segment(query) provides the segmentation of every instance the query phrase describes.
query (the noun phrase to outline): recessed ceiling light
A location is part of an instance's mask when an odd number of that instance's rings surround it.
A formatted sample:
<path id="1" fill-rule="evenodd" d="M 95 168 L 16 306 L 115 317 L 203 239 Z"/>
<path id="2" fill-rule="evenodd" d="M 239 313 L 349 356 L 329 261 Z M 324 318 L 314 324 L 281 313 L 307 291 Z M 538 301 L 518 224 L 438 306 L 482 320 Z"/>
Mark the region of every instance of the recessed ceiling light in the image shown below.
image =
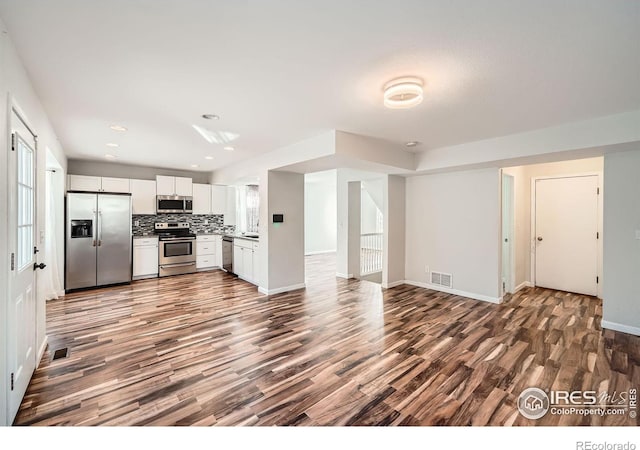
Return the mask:
<path id="1" fill-rule="evenodd" d="M 205 159 L 209 160 L 213 160 L 215 158 L 212 156 L 205 156 Z"/>
<path id="2" fill-rule="evenodd" d="M 111 129 L 115 131 L 122 132 L 126 132 L 128 129 L 126 127 L 119 125 L 111 125 L 110 128 Z"/>
<path id="3" fill-rule="evenodd" d="M 202 118 L 209 120 L 219 120 L 220 118 L 218 115 L 214 114 L 204 114 L 203 113 Z"/>
<path id="4" fill-rule="evenodd" d="M 419 145 L 420 143 L 417 141 L 409 141 L 405 143 L 406 148 L 407 147 L 415 147 Z"/>
<path id="5" fill-rule="evenodd" d="M 115 143 L 107 143 L 106 146 L 108 147 L 115 148 L 119 147 L 119 144 Z"/>
<path id="6" fill-rule="evenodd" d="M 230 146 L 226 146 L 225 145 L 224 150 L 230 151 L 234 151 L 235 149 L 234 147 Z"/>
<path id="7" fill-rule="evenodd" d="M 421 103 L 423 99 L 423 84 L 422 80 L 416 77 L 403 77 L 389 81 L 384 87 L 384 104 L 387 108 L 396 109 L 402 109 L 414 107 Z"/>
<path id="8" fill-rule="evenodd" d="M 197 164 L 191 164 L 192 169 L 193 168 L 196 168 L 200 166 Z"/>
<path id="9" fill-rule="evenodd" d="M 115 159 L 116 157 L 115 155 L 111 154 L 105 154 L 105 158 L 110 159 Z"/>

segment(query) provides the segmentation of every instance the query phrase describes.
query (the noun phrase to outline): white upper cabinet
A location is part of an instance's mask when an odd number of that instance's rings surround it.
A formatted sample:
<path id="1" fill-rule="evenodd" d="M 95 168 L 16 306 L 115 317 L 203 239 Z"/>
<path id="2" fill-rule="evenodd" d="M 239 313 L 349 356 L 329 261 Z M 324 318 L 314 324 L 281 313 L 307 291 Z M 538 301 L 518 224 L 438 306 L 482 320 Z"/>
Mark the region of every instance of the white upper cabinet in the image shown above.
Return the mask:
<path id="1" fill-rule="evenodd" d="M 102 177 L 102 192 L 125 193 L 130 193 L 130 180 L 123 178 L 118 178 Z"/>
<path id="2" fill-rule="evenodd" d="M 192 179 L 190 178 L 156 175 L 156 183 L 157 195 L 168 195 L 191 196 L 193 195 L 192 186 Z"/>
<path id="3" fill-rule="evenodd" d="M 192 179 L 183 177 L 175 177 L 175 195 L 184 196 L 193 196 L 192 185 Z"/>
<path id="4" fill-rule="evenodd" d="M 212 204 L 211 197 L 212 193 L 211 189 L 211 185 L 205 184 L 199 184 L 193 183 L 193 214 L 211 214 L 211 208 Z"/>
<path id="5" fill-rule="evenodd" d="M 123 178 L 102 177 L 78 175 L 68 175 L 68 190 L 80 191 L 101 192 L 126 193 L 130 193 L 130 184 L 129 179 Z"/>
<path id="6" fill-rule="evenodd" d="M 68 190 L 81 191 L 99 192 L 102 188 L 102 184 L 101 177 L 88 176 L 80 175 L 68 175 Z"/>
<path id="7" fill-rule="evenodd" d="M 156 182 L 152 180 L 143 180 L 131 179 L 130 183 L 132 198 L 132 214 L 156 214 Z"/>
<path id="8" fill-rule="evenodd" d="M 158 175 L 156 177 L 156 191 L 157 195 L 175 195 L 175 177 Z"/>
<path id="9" fill-rule="evenodd" d="M 223 185 L 211 185 L 211 214 L 227 214 L 227 191 L 228 187 Z"/>

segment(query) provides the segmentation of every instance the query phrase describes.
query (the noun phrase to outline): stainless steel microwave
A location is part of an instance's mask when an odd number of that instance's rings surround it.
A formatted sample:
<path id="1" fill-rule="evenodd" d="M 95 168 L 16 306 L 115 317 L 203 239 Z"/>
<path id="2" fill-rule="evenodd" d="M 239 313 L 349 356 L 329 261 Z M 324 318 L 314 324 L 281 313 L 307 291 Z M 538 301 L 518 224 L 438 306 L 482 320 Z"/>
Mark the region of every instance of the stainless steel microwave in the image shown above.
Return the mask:
<path id="1" fill-rule="evenodd" d="M 193 199 L 189 196 L 163 196 L 157 195 L 157 205 L 156 210 L 157 214 L 191 214 L 192 212 Z"/>

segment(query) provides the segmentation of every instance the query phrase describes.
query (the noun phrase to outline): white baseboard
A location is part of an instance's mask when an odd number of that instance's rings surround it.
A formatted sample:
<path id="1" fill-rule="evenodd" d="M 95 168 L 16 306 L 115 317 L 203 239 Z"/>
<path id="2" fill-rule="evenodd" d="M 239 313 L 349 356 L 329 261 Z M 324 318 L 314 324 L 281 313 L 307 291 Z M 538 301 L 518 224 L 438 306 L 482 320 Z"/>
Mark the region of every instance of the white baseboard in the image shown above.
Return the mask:
<path id="1" fill-rule="evenodd" d="M 388 283 L 384 283 L 383 282 L 382 287 L 386 289 L 396 287 L 405 284 L 405 280 L 399 280 L 394 282 Z"/>
<path id="2" fill-rule="evenodd" d="M 273 295 L 286 292 L 302 289 L 306 288 L 306 284 L 305 283 L 302 283 L 294 285 L 273 289 L 270 290 L 262 287 L 258 287 L 258 291 L 263 294 L 268 295 Z"/>
<path id="3" fill-rule="evenodd" d="M 420 282 L 409 280 L 404 280 L 404 283 L 410 285 L 424 288 L 438 291 L 469 298 L 488 302 L 498 304 L 502 302 L 502 297 L 492 297 L 481 294 L 478 294 L 434 285 L 428 283 Z"/>
<path id="4" fill-rule="evenodd" d="M 640 336 L 640 328 L 633 326 L 621 324 L 614 322 L 609 321 L 602 319 L 601 324 L 602 328 L 605 328 L 613 330 L 638 336 Z"/>
<path id="5" fill-rule="evenodd" d="M 41 345 L 38 351 L 38 356 L 35 367 L 38 368 L 41 361 L 44 353 L 48 344 L 48 335 L 45 335 L 45 336 Z"/>
<path id="6" fill-rule="evenodd" d="M 336 276 L 340 278 L 349 279 L 354 278 L 354 275 L 352 274 L 348 274 L 336 273 Z"/>
<path id="7" fill-rule="evenodd" d="M 336 250 L 334 249 L 332 250 L 325 250 L 319 251 L 307 252 L 306 251 L 305 256 L 310 256 L 315 255 L 332 253 L 336 253 Z"/>
<path id="8" fill-rule="evenodd" d="M 533 285 L 532 283 L 528 281 L 525 281 L 515 287 L 513 294 L 514 292 L 514 294 L 520 290 L 526 287 L 533 287 Z"/>

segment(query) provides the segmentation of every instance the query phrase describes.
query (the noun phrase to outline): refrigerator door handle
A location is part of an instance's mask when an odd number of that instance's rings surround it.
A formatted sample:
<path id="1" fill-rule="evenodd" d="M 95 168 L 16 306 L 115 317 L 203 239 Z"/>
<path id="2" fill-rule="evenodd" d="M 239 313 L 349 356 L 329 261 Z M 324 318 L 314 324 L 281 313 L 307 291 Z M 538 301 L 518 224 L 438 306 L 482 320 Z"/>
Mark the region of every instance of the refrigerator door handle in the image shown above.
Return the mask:
<path id="1" fill-rule="evenodd" d="M 95 247 L 97 246 L 96 235 L 96 229 L 95 231 L 97 220 L 97 211 L 95 210 L 91 211 L 93 212 L 94 219 L 92 225 L 92 234 L 93 238 L 92 242 L 92 246 Z"/>
<path id="2" fill-rule="evenodd" d="M 102 244 L 102 210 L 98 210 L 99 217 L 98 218 L 98 241 L 97 246 L 101 246 Z"/>

